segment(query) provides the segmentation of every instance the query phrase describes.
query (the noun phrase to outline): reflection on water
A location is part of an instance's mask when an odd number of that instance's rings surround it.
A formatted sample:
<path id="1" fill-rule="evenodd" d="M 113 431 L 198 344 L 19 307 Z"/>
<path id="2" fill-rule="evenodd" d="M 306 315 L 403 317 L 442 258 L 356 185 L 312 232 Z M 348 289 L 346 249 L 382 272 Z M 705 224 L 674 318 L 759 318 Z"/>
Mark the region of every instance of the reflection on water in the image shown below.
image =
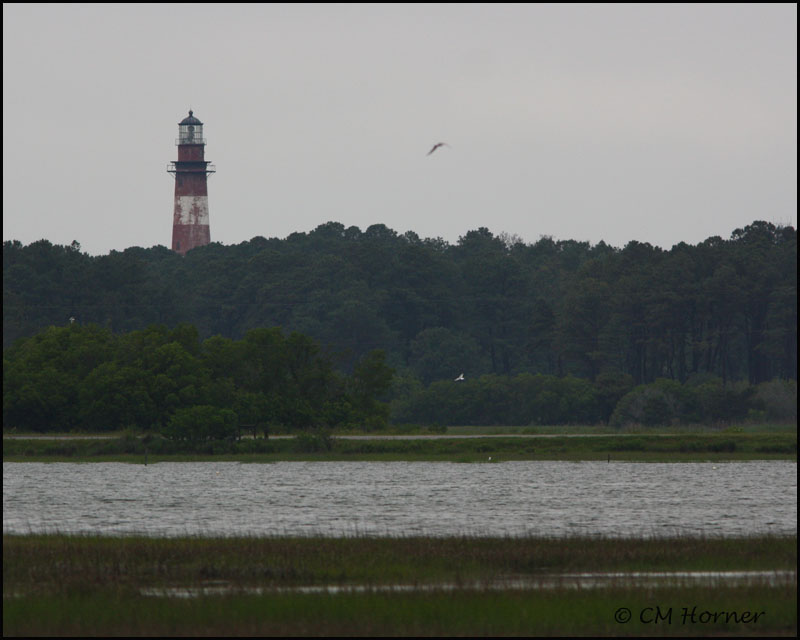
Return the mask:
<path id="1" fill-rule="evenodd" d="M 142 595 L 158 597 L 189 598 L 237 594 L 260 595 L 267 593 L 335 594 L 362 593 L 386 593 L 460 591 L 543 590 L 565 589 L 578 590 L 589 589 L 680 586 L 709 587 L 728 586 L 766 586 L 775 587 L 796 585 L 797 576 L 796 571 L 737 571 L 699 572 L 610 572 L 552 574 L 502 580 L 450 583 L 370 585 L 317 585 L 293 587 L 241 587 L 222 581 L 211 581 L 199 587 L 146 587 L 139 590 Z"/>
<path id="2" fill-rule="evenodd" d="M 160 463 L 147 466 L 117 463 L 3 463 L 3 529 L 5 533 L 43 532 L 140 533 L 162 536 L 195 535 L 423 535 L 556 536 L 579 535 L 630 536 L 697 535 L 739 536 L 760 533 L 797 534 L 797 467 L 796 462 L 662 463 L 545 462 L 524 461 L 495 464 L 466 464 L 418 462 L 287 462 L 268 464 L 213 463 Z"/>

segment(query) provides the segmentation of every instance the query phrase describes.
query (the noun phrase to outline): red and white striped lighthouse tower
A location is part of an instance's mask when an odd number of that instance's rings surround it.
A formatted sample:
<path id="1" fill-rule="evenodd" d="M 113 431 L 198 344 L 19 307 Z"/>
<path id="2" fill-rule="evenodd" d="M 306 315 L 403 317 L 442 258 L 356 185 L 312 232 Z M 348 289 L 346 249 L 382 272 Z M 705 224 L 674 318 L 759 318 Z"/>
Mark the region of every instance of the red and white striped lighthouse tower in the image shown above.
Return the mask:
<path id="1" fill-rule="evenodd" d="M 178 148 L 178 160 L 171 163 L 167 171 L 174 174 L 175 180 L 172 250 L 182 255 L 193 248 L 210 243 L 210 233 L 207 186 L 207 176 L 215 171 L 215 167 L 204 159 L 204 147 L 206 142 L 203 136 L 203 123 L 193 116 L 191 109 L 188 116 L 179 123 L 179 138 L 175 141 Z"/>

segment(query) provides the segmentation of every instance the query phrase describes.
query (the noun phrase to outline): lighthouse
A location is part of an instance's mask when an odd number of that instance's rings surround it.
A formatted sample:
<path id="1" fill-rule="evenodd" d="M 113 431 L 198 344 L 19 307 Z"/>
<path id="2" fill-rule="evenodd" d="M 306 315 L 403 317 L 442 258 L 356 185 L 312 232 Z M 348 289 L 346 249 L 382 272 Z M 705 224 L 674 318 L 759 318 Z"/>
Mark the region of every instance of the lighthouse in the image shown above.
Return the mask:
<path id="1" fill-rule="evenodd" d="M 167 172 L 174 174 L 175 182 L 172 245 L 172 250 L 182 255 L 193 248 L 210 243 L 210 232 L 207 185 L 207 176 L 215 172 L 215 167 L 204 159 L 204 149 L 206 141 L 203 137 L 203 123 L 190 112 L 179 124 L 179 136 L 176 142 L 178 149 L 178 160 L 171 162 Z"/>

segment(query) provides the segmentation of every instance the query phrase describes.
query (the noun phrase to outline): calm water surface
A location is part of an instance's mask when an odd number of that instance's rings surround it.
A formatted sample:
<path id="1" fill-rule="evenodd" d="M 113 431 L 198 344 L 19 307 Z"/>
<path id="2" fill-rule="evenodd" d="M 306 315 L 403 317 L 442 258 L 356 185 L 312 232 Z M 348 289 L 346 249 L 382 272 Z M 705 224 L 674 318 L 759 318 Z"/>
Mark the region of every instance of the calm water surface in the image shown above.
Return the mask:
<path id="1" fill-rule="evenodd" d="M 106 534 L 143 533 L 160 536 L 197 535 L 549 535 L 651 536 L 672 534 L 738 536 L 761 533 L 797 534 L 797 462 L 663 463 L 549 462 L 524 461 L 483 464 L 412 462 L 285 462 L 268 464 L 214 463 L 160 463 L 147 466 L 117 463 L 3 463 L 3 533 L 59 531 Z"/>

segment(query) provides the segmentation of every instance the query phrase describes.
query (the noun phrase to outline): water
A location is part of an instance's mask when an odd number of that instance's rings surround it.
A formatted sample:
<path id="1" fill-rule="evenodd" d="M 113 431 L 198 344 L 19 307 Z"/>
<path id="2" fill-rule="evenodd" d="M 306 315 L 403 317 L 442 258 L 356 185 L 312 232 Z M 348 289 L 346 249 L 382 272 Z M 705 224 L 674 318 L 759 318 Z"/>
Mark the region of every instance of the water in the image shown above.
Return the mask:
<path id="1" fill-rule="evenodd" d="M 202 535 L 425 535 L 554 536 L 587 535 L 620 536 L 797 534 L 797 462 L 663 463 L 549 462 L 524 461 L 483 464 L 412 462 L 285 462 L 268 464 L 212 463 L 160 463 L 147 466 L 117 463 L 3 463 L 3 533 L 58 532 L 109 534 L 140 533 L 157 536 Z"/>
<path id="2" fill-rule="evenodd" d="M 653 572 L 606 572 L 539 574 L 521 578 L 455 583 L 366 585 L 354 584 L 334 584 L 281 587 L 272 586 L 244 587 L 224 581 L 213 581 L 200 586 L 142 587 L 140 593 L 146 596 L 180 598 L 190 598 L 236 594 L 259 595 L 270 593 L 332 594 L 347 593 L 410 593 L 472 590 L 483 592 L 491 591 L 572 589 L 577 590 L 612 588 L 648 588 L 669 586 L 678 587 L 762 586 L 781 587 L 796 587 L 797 577 L 796 571 L 779 570 L 775 571 L 713 571 Z"/>

